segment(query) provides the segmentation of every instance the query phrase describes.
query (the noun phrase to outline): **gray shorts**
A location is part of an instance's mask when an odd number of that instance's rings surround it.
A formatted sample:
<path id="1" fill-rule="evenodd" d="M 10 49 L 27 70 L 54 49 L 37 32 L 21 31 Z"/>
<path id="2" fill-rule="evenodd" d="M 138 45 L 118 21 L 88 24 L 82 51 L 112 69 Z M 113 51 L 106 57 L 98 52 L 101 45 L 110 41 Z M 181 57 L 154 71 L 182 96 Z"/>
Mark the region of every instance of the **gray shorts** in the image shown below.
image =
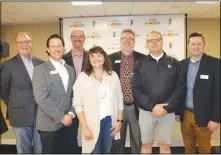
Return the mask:
<path id="1" fill-rule="evenodd" d="M 141 134 L 141 138 L 142 144 L 145 144 L 150 142 L 154 140 L 154 136 L 156 129 L 157 126 L 158 128 L 158 138 L 157 140 L 170 145 L 172 144 L 173 133 L 174 129 L 175 117 L 175 113 L 169 113 L 164 116 L 165 117 L 160 118 L 156 118 L 152 117 L 152 113 L 150 111 L 146 111 L 142 109 L 139 108 L 139 122 Z"/>

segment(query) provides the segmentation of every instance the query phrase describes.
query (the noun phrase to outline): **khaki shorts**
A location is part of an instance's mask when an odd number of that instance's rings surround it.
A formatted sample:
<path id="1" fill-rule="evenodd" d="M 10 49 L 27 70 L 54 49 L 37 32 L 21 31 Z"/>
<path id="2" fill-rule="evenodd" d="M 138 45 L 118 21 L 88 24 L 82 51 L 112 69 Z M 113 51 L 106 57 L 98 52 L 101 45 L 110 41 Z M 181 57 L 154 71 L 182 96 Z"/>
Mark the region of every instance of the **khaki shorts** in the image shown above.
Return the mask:
<path id="1" fill-rule="evenodd" d="M 152 113 L 150 111 L 146 111 L 142 109 L 139 108 L 139 122 L 141 134 L 141 138 L 142 144 L 145 144 L 150 142 L 154 140 L 154 136 L 156 129 L 158 129 L 158 138 L 157 140 L 170 145 L 172 144 L 173 133 L 174 129 L 175 117 L 175 113 L 169 113 L 164 116 L 165 117 L 160 118 L 156 118 L 152 117 Z M 158 128 L 156 128 L 157 126 Z"/>

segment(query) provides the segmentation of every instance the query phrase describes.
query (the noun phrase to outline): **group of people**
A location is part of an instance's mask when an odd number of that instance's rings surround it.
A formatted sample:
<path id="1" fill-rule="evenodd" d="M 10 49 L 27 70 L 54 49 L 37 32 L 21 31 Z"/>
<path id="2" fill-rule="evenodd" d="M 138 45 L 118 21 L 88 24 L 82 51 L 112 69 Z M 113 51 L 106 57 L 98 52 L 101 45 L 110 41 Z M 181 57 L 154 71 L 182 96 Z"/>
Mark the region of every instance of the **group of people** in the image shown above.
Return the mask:
<path id="1" fill-rule="evenodd" d="M 150 54 L 145 55 L 134 50 L 135 42 L 135 35 L 132 29 L 123 29 L 120 38 L 120 51 L 108 55 L 101 46 L 93 46 L 88 52 L 84 50 L 85 35 L 82 29 L 75 29 L 71 32 L 70 39 L 73 48 L 65 54 L 65 43 L 62 37 L 57 34 L 51 35 L 47 40 L 46 44 L 49 60 L 45 62 L 31 55 L 32 38 L 29 32 L 18 32 L 14 38 L 16 47 L 17 55 L 1 64 L 0 72 L 1 86 L 0 96 L 7 106 L 9 120 L 15 132 L 17 153 L 80 153 L 78 147 L 78 129 L 80 124 L 82 132 L 82 153 L 124 153 L 127 129 L 129 125 L 131 153 L 151 153 L 156 129 L 158 129 L 158 142 L 160 153 L 171 153 L 171 148 L 175 120 L 181 122 L 181 128 L 186 153 L 211 153 L 211 134 L 219 128 L 220 118 L 220 60 L 204 53 L 206 43 L 202 34 L 195 32 L 189 35 L 188 44 L 189 58 L 179 61 L 163 52 L 163 38 L 160 32 L 153 31 L 146 35 L 146 45 Z"/>

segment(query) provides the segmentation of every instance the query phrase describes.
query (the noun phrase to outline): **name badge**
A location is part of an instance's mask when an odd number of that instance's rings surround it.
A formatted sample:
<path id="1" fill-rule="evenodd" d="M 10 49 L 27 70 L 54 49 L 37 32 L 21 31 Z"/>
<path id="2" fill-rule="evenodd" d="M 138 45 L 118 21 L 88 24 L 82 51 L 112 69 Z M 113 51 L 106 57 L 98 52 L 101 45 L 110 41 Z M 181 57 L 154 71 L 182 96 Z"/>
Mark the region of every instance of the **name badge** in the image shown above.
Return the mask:
<path id="1" fill-rule="evenodd" d="M 53 74 L 57 74 L 59 72 L 56 70 L 52 71 L 50 71 L 51 76 Z"/>
<path id="2" fill-rule="evenodd" d="M 115 60 L 114 64 L 115 63 L 121 63 L 121 60 Z"/>
<path id="3" fill-rule="evenodd" d="M 209 79 L 209 75 L 200 75 L 200 79 Z"/>

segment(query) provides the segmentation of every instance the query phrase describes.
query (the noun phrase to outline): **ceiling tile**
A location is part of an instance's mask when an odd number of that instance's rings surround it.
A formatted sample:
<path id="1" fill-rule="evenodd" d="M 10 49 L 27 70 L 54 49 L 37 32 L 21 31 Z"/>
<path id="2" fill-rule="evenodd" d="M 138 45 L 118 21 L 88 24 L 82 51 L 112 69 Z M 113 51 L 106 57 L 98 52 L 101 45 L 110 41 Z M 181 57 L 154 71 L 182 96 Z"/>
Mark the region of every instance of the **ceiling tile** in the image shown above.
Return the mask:
<path id="1" fill-rule="evenodd" d="M 220 18 L 220 5 L 218 4 L 216 5 L 213 7 L 211 7 L 213 8 L 209 10 L 209 11 L 202 14 L 197 18 Z"/>
<path id="2" fill-rule="evenodd" d="M 184 10 L 190 6 L 193 2 L 164 2 L 161 6 L 157 13 L 158 14 L 179 14 Z"/>
<path id="3" fill-rule="evenodd" d="M 114 2 L 104 2 L 103 5 L 105 12 L 106 15 L 130 15 L 132 7 L 132 3 L 130 2 L 116 2 L 118 3 Z"/>
<path id="4" fill-rule="evenodd" d="M 97 16 L 105 16 L 105 14 L 104 9 L 102 5 L 93 5 L 89 6 L 75 6 L 76 9 L 79 13 L 81 17 Z"/>
<path id="5" fill-rule="evenodd" d="M 75 8 L 71 3 L 72 2 L 39 2 L 39 4 L 40 4 L 52 12 L 58 17 L 60 18 L 71 17 L 80 17 L 80 15 Z"/>
<path id="6" fill-rule="evenodd" d="M 184 10 L 180 13 L 186 13 L 189 15 L 186 17 L 191 18 L 196 18 L 200 16 L 202 14 L 208 11 L 214 7 L 214 6 L 218 4 L 214 3 L 213 5 L 213 3 L 209 4 L 199 3 L 193 3 L 190 7 L 185 10 Z"/>
<path id="7" fill-rule="evenodd" d="M 151 14 L 155 14 L 158 10 L 162 4 L 162 2 L 135 2 L 134 4 L 133 2 L 133 6 L 132 10 L 131 15 L 138 15 Z"/>
<path id="8" fill-rule="evenodd" d="M 36 2 L 12 2 L 9 4 L 16 8 L 20 10 L 20 11 L 25 13 L 39 21 L 54 21 L 58 20 L 58 17 L 50 11 L 38 3 Z"/>

